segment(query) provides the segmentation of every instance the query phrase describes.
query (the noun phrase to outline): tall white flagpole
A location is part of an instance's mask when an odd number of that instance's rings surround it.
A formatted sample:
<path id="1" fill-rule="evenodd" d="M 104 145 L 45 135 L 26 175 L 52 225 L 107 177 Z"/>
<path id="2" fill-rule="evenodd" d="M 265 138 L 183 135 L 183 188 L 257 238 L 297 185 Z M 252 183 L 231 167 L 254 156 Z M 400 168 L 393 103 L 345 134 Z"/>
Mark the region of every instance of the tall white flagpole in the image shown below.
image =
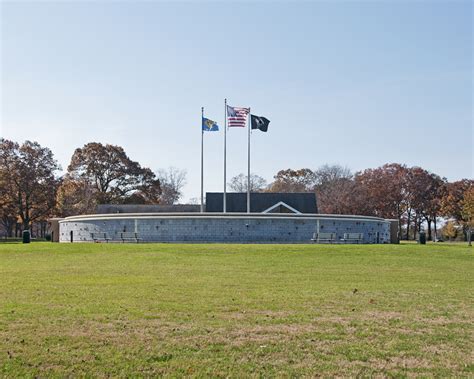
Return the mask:
<path id="1" fill-rule="evenodd" d="M 200 212 L 203 213 L 204 211 L 204 194 L 203 181 L 204 175 L 203 177 L 204 157 L 203 153 L 204 145 L 203 138 L 204 132 L 202 122 L 203 124 L 204 112 L 204 107 L 201 108 L 202 113 L 201 118 L 201 201 Z"/>
<path id="2" fill-rule="evenodd" d="M 250 213 L 250 193 L 251 188 L 250 186 L 251 180 L 250 155 L 251 157 L 250 149 L 251 143 L 250 145 L 251 127 L 251 119 L 250 108 L 249 106 L 248 121 L 248 168 L 247 189 L 247 213 Z"/>
<path id="3" fill-rule="evenodd" d="M 223 212 L 226 213 L 226 142 L 227 122 L 227 99 L 225 99 L 225 115 L 224 134 L 224 182 L 223 201 Z"/>

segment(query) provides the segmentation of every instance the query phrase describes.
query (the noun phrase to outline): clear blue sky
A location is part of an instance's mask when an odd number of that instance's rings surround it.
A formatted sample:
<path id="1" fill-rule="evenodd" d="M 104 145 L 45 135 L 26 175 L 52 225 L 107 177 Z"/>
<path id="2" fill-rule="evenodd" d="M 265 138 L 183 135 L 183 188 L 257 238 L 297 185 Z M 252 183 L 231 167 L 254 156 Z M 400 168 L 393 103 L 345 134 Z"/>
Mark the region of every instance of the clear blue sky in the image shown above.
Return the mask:
<path id="1" fill-rule="evenodd" d="M 288 168 L 317 167 L 325 163 L 339 163 L 355 171 L 392 162 L 419 165 L 451 180 L 473 176 L 473 7 L 471 1 L 418 2 L 394 1 L 380 2 L 241 2 L 226 3 L 108 2 L 1 2 L 1 136 L 18 141 L 35 140 L 51 148 L 65 170 L 75 148 L 92 141 L 122 145 L 131 158 L 153 169 L 175 166 L 188 171 L 185 199 L 200 196 L 200 108 L 204 105 L 208 117 L 223 124 L 225 96 L 231 105 L 252 107 L 253 112 L 271 119 L 269 133 L 253 132 L 252 171 L 270 180 L 278 170 Z M 205 190 L 222 191 L 223 133 L 206 133 Z M 228 178 L 246 171 L 246 130 L 232 128 L 228 134 Z"/>

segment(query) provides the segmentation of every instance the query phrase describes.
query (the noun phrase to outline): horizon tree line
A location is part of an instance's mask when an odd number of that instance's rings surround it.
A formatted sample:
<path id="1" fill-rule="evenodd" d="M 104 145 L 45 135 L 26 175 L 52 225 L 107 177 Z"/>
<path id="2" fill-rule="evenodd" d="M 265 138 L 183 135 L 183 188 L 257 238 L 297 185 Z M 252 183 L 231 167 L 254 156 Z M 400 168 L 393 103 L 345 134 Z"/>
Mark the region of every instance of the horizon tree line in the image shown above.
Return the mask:
<path id="1" fill-rule="evenodd" d="M 51 217 L 64 217 L 78 214 L 93 213 L 98 204 L 175 204 L 181 199 L 183 187 L 186 183 L 186 171 L 172 167 L 154 172 L 129 158 L 122 147 L 94 142 L 88 143 L 74 151 L 65 174 L 59 177 L 60 167 L 51 150 L 35 142 L 27 141 L 21 144 L 2 138 L 0 142 L 0 223 L 6 235 L 10 236 L 38 224 L 38 235 L 45 236 L 46 220 Z M 450 182 L 436 174 L 417 166 L 411 167 L 397 163 L 391 163 L 375 168 L 370 168 L 353 173 L 348 168 L 337 165 L 324 165 L 314 170 L 308 168 L 279 170 L 270 183 L 257 174 L 251 174 L 251 192 L 315 192 L 317 199 L 319 212 L 329 214 L 355 214 L 399 220 L 399 236 L 403 239 L 415 239 L 425 224 L 429 240 L 437 238 L 438 224 L 441 219 L 448 220 L 449 234 L 454 237 L 459 231 L 467 235 L 473 226 L 474 208 L 474 180 L 466 179 Z M 228 184 L 228 188 L 237 192 L 247 192 L 247 176 L 239 173 Z"/>
<path id="2" fill-rule="evenodd" d="M 438 221 L 442 218 L 453 223 L 453 227 L 459 227 L 466 235 L 473 226 L 474 188 L 474 180 L 466 179 L 450 182 L 436 174 L 417 166 L 411 167 L 396 163 L 390 163 L 374 169 L 366 169 L 353 174 L 348 168 L 337 165 L 324 165 L 315 170 L 305 168 L 296 170 L 292 169 L 281 170 L 275 175 L 272 183 L 251 189 L 255 191 L 284 192 L 314 192 L 317 196 L 318 212 L 328 214 L 355 214 L 399 220 L 399 235 L 401 239 L 415 239 L 425 224 L 429 241 L 437 237 Z M 246 177 L 238 176 L 242 183 L 246 183 Z M 257 178 L 252 178 L 251 183 L 258 183 Z"/>

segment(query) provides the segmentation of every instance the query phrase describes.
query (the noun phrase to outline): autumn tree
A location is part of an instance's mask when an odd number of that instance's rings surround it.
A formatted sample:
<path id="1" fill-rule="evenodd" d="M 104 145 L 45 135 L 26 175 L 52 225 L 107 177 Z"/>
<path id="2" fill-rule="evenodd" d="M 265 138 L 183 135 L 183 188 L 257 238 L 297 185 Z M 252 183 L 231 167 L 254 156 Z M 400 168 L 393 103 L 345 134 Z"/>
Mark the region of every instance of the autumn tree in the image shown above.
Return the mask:
<path id="1" fill-rule="evenodd" d="M 444 181 L 439 176 L 419 167 L 411 167 L 406 169 L 405 184 L 406 206 L 406 214 L 407 222 L 406 239 L 409 239 L 411 223 L 413 220 L 413 238 L 416 239 L 416 233 L 421 232 L 421 225 L 426 221 L 428 228 L 428 239 L 432 240 L 432 221 L 436 222 L 436 218 L 439 211 L 439 198 L 440 188 L 444 185 Z"/>
<path id="2" fill-rule="evenodd" d="M 405 239 L 410 240 L 410 228 L 412 223 L 414 223 L 413 239 L 416 239 L 417 227 L 417 223 L 420 218 L 419 212 L 422 195 L 420 190 L 423 185 L 423 180 L 425 179 L 424 170 L 418 167 L 413 167 L 409 168 L 406 168 L 405 172 L 404 181 L 405 205 L 406 225 L 406 232 Z"/>
<path id="3" fill-rule="evenodd" d="M 0 206 L 0 224 L 5 232 L 6 236 L 10 237 L 13 236 L 13 231 L 17 223 L 17 219 L 16 208 L 12 203 L 6 205 Z"/>
<path id="4" fill-rule="evenodd" d="M 316 177 L 313 171 L 307 168 L 295 170 L 292 169 L 282 170 L 277 173 L 274 177 L 274 181 L 270 184 L 269 189 L 270 192 L 313 192 L 316 184 Z"/>
<path id="5" fill-rule="evenodd" d="M 455 222 L 451 221 L 448 221 L 444 226 L 442 229 L 442 233 L 444 237 L 449 239 L 449 241 L 451 241 L 456 238 L 456 237 L 458 233 L 457 228 Z"/>
<path id="6" fill-rule="evenodd" d="M 248 176 L 241 173 L 240 175 L 234 176 L 228 184 L 228 186 L 232 191 L 239 192 L 247 192 L 248 182 Z M 260 176 L 255 174 L 250 174 L 250 192 L 261 192 L 265 190 L 267 186 L 267 182 L 264 178 Z"/>
<path id="7" fill-rule="evenodd" d="M 363 214 L 376 216 L 384 218 L 389 218 L 398 219 L 399 223 L 399 236 L 402 236 L 402 223 L 407 204 L 406 191 L 406 183 L 407 167 L 404 165 L 393 163 L 374 169 L 367 169 L 355 175 L 355 182 L 359 192 L 364 194 L 360 206 L 365 208 Z"/>
<path id="8" fill-rule="evenodd" d="M 5 164 L 0 164 L 0 224 L 7 236 L 12 236 L 14 228 L 17 222 L 17 209 L 15 199 L 13 195 L 13 183 L 10 179 L 9 174 L 6 168 Z M 4 148 L 2 151 L 2 156 L 8 155 Z"/>
<path id="9" fill-rule="evenodd" d="M 462 223 L 463 219 L 463 207 L 462 202 L 465 194 L 468 190 L 474 186 L 474 180 L 464 179 L 451 183 L 447 183 L 443 196 L 441 199 L 441 212 L 443 216 L 454 219 L 457 223 Z"/>
<path id="10" fill-rule="evenodd" d="M 473 245 L 471 241 L 472 230 L 474 227 L 474 186 L 472 186 L 464 192 L 463 198 L 461 202 L 461 210 L 463 219 L 467 229 L 467 237 L 469 246 Z"/>
<path id="11" fill-rule="evenodd" d="M 13 189 L 8 178 L 8 174 L 3 171 L 0 165 L 0 224 L 8 237 L 13 235 L 13 230 L 17 222 L 18 217 L 16 203 L 13 196 Z"/>
<path id="12" fill-rule="evenodd" d="M 56 201 L 56 215 L 63 217 L 66 217 L 76 215 L 93 213 L 97 205 L 97 190 L 92 184 L 85 180 L 78 180 L 71 177 L 70 175 L 66 174 L 63 178 L 58 190 Z"/>
<path id="13" fill-rule="evenodd" d="M 68 167 L 68 180 L 72 181 L 74 186 L 81 190 L 86 189 L 94 194 L 94 200 L 96 204 L 108 204 L 113 203 L 118 204 L 126 202 L 133 196 L 136 202 L 149 203 L 158 203 L 161 192 L 159 181 L 150 169 L 141 167 L 139 163 L 131 160 L 127 155 L 122 147 L 113 145 L 92 142 L 85 145 L 81 148 L 76 149 L 71 159 L 71 163 Z M 81 197 L 76 192 L 75 197 Z"/>
<path id="14" fill-rule="evenodd" d="M 421 207 L 420 211 L 426 221 L 428 229 L 428 239 L 432 240 L 436 239 L 437 231 L 437 219 L 440 215 L 440 207 L 441 209 L 440 201 L 446 181 L 447 180 L 433 173 L 428 172 L 428 175 L 426 179 L 426 185 L 423 190 L 423 197 L 421 203 Z M 434 239 L 433 236 L 433 229 L 434 231 Z"/>
<path id="15" fill-rule="evenodd" d="M 0 180 L 4 189 L 2 195 L 2 208 L 4 213 L 7 208 L 11 214 L 15 208 L 15 213 L 21 222 L 24 230 L 29 229 L 32 222 L 42 220 L 50 215 L 55 205 L 55 198 L 58 182 L 55 173 L 60 168 L 50 149 L 43 147 L 36 142 L 26 141 L 22 145 L 5 139 L 0 139 Z"/>
<path id="16" fill-rule="evenodd" d="M 158 170 L 157 174 L 161 187 L 161 195 L 159 196 L 161 204 L 169 204 L 169 205 L 177 203 L 182 196 L 183 195 L 182 190 L 186 183 L 186 171 L 174 167 L 170 167 L 166 170 L 162 169 Z"/>

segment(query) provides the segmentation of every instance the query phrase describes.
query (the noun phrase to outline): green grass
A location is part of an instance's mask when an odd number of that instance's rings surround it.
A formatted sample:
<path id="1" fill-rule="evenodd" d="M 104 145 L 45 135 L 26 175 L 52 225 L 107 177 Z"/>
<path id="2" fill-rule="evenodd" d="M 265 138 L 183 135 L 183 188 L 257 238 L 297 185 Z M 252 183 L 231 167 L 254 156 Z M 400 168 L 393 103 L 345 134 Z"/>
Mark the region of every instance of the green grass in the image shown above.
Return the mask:
<path id="1" fill-rule="evenodd" d="M 391 377 L 420 376 L 474 376 L 473 337 L 474 302 L 473 295 L 474 249 L 460 244 L 414 245 L 352 245 L 342 246 L 315 245 L 67 244 L 35 243 L 31 244 L 0 244 L 0 377 L 68 377 L 193 376 L 386 376 Z"/>

